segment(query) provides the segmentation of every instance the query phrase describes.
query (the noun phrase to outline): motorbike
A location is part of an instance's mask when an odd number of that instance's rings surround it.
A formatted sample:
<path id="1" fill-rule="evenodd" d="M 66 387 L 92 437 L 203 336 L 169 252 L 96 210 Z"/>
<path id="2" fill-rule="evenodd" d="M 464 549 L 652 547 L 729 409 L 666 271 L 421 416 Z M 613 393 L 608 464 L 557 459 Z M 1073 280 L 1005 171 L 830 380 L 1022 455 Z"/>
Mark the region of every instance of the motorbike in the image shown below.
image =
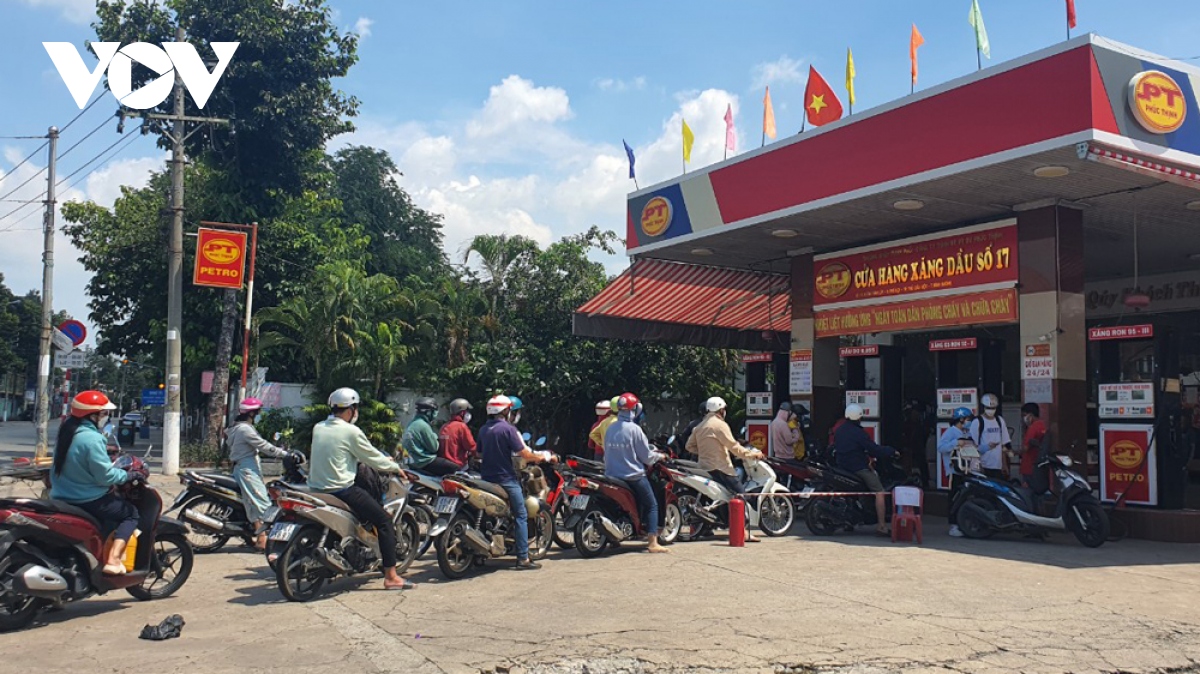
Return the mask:
<path id="1" fill-rule="evenodd" d="M 187 537 L 188 529 L 184 523 L 162 515 L 162 500 L 155 489 L 139 480 L 116 488 L 122 495 L 137 506 L 139 514 L 139 533 L 131 542 L 132 568 L 122 575 L 105 575 L 102 569 L 108 546 L 101 524 L 86 511 L 61 501 L 46 499 L 10 498 L 0 499 L 0 632 L 27 627 L 41 610 L 122 589 L 138 600 L 161 599 L 172 595 L 182 587 L 190 575 L 193 563 L 193 551 Z M 116 466 L 135 472 L 148 473 L 142 460 L 136 456 L 120 455 L 115 460 Z"/>
<path id="2" fill-rule="evenodd" d="M 951 508 L 957 508 L 959 528 L 967 538 L 984 539 L 996 533 L 1019 532 L 1039 535 L 1052 530 L 1068 530 L 1085 546 L 1094 548 L 1103 545 L 1108 538 L 1110 524 L 1107 515 L 1084 477 L 1071 469 L 1073 462 L 1069 456 L 1046 456 L 1038 463 L 1038 470 L 1051 470 L 1054 484 L 1051 491 L 1058 496 L 1053 516 L 1045 517 L 1039 514 L 1039 500 L 1032 489 L 995 480 L 974 472 L 966 472 L 964 485 Z"/>
<path id="3" fill-rule="evenodd" d="M 304 602 L 315 598 L 327 582 L 335 578 L 372 572 L 382 569 L 378 535 L 372 526 L 361 524 L 349 506 L 333 495 L 304 489 L 285 489 L 279 497 L 279 507 L 292 515 L 288 520 L 276 522 L 269 533 L 269 541 L 286 543 L 275 564 L 277 586 L 288 601 Z M 396 541 L 397 573 L 403 573 L 416 558 L 420 543 L 420 531 L 416 517 L 408 503 L 408 481 L 392 474 L 386 481 L 382 504 L 395 528 Z"/>
<path id="4" fill-rule="evenodd" d="M 767 457 L 766 461 L 776 473 L 779 484 L 783 485 L 788 492 L 797 493 L 809 488 L 817 478 L 819 469 L 814 467 L 811 462 L 792 459 L 784 459 L 773 457 Z M 804 498 L 794 498 L 797 515 L 803 514 L 811 500 Z"/>
<path id="5" fill-rule="evenodd" d="M 728 503 L 735 495 L 714 479 L 697 463 L 680 459 L 668 459 L 665 466 L 676 486 L 676 501 L 682 517 L 679 540 L 686 542 L 709 535 L 713 528 L 728 528 Z M 739 475 L 746 490 L 743 496 L 749 528 L 757 527 L 769 536 L 781 536 L 791 528 L 795 518 L 795 509 L 789 497 L 775 494 L 788 492 L 786 488 L 778 482 L 776 474 L 767 461 L 752 458 L 743 460 Z"/>
<path id="6" fill-rule="evenodd" d="M 808 499 L 810 503 L 805 510 L 805 523 L 811 534 L 823 536 L 830 535 L 840 530 L 853 531 L 857 526 L 877 524 L 874 496 L 823 496 Z M 816 474 L 815 482 L 801 490 L 802 493 L 818 490 L 825 492 L 867 492 L 869 488 L 854 473 L 837 468 L 831 460 L 829 465 L 818 466 L 810 463 L 810 469 Z M 894 461 L 880 460 L 874 465 L 886 492 L 899 485 L 915 485 L 920 481 L 907 473 Z"/>
<path id="7" fill-rule="evenodd" d="M 434 509 L 438 516 L 433 532 L 439 568 L 446 577 L 453 580 L 465 577 L 473 567 L 482 567 L 488 559 L 515 554 L 514 526 L 530 526 L 529 545 L 529 558 L 536 561 L 545 557 L 554 538 L 555 524 L 550 506 L 546 499 L 550 490 L 541 466 L 531 464 L 521 466 L 519 472 L 526 499 L 528 522 L 514 522 L 507 493 L 501 486 L 463 473 L 446 476 L 442 481 L 443 494 L 435 503 Z"/>
<path id="8" fill-rule="evenodd" d="M 631 487 L 623 480 L 601 474 L 579 475 L 573 483 L 580 493 L 572 497 L 566 526 L 573 531 L 574 545 L 582 557 L 591 558 L 600 555 L 608 546 L 616 547 L 622 542 L 647 533 L 646 523 L 642 521 L 636 497 Z M 675 492 L 671 473 L 662 460 L 647 468 L 647 475 L 659 504 L 659 542 L 666 546 L 678 540 L 683 519 Z"/>

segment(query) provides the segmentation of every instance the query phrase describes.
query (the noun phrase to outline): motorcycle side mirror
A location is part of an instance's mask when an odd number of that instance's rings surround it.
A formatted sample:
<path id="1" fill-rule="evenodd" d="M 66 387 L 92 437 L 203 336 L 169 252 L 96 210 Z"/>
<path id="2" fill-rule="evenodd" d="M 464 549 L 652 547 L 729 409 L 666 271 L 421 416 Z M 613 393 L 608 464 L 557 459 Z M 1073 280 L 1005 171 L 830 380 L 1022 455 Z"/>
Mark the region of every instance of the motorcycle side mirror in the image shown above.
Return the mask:
<path id="1" fill-rule="evenodd" d="M 545 445 L 547 440 L 546 436 L 542 436 L 541 437 L 540 436 L 534 445 L 540 447 Z"/>
<path id="2" fill-rule="evenodd" d="M 275 441 L 279 441 L 281 437 L 281 433 L 277 431 L 273 434 L 273 438 Z"/>
<path id="3" fill-rule="evenodd" d="M 676 437 L 675 435 L 672 435 L 668 438 L 667 443 L 669 445 L 671 445 L 675 443 Z"/>
<path id="4" fill-rule="evenodd" d="M 109 423 L 104 426 L 103 433 L 106 436 L 111 436 L 113 432 L 114 428 L 113 423 Z"/>
<path id="5" fill-rule="evenodd" d="M 532 437 L 530 433 L 526 432 L 521 434 L 521 436 L 524 441 L 528 442 L 531 438 Z"/>

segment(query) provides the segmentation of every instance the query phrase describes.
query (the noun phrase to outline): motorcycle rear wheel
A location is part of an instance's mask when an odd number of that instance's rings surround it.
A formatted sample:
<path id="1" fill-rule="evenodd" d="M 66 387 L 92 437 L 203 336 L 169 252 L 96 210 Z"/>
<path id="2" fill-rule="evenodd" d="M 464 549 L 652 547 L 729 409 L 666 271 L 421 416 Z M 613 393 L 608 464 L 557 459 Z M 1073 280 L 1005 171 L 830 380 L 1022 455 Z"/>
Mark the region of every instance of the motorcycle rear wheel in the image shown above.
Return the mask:
<path id="1" fill-rule="evenodd" d="M 1077 499 L 1069 505 L 1065 516 L 1067 526 L 1080 542 L 1087 547 L 1094 548 L 1101 547 L 1109 538 L 1110 525 L 1107 515 L 1099 503 L 1089 499 Z M 1084 520 L 1083 524 L 1079 523 L 1080 517 Z"/>
<path id="2" fill-rule="evenodd" d="M 705 535 L 706 523 L 694 512 L 699 506 L 697 497 L 689 492 L 677 496 L 676 505 L 680 512 L 680 529 L 677 537 L 682 543 L 700 539 Z"/>
<path id="3" fill-rule="evenodd" d="M 421 539 L 419 526 L 414 515 L 406 513 L 396 525 L 396 552 L 397 562 L 396 573 L 404 573 L 409 568 L 419 555 L 421 547 Z"/>
<path id="4" fill-rule="evenodd" d="M 986 510 L 990 508 L 989 502 L 983 499 L 973 498 L 965 502 L 958 511 L 957 518 L 959 528 L 965 537 L 973 539 L 983 539 L 990 538 L 995 532 L 989 523 L 982 519 L 973 509 L 968 507 L 972 505 L 978 508 Z"/>
<path id="5" fill-rule="evenodd" d="M 322 528 L 315 526 L 307 526 L 297 533 L 287 545 L 276 564 L 276 574 L 277 584 L 282 594 L 287 600 L 295 602 L 307 602 L 316 597 L 330 577 L 330 571 L 315 557 L 315 552 L 322 540 Z"/>
<path id="6" fill-rule="evenodd" d="M 605 551 L 609 542 L 601 521 L 602 513 L 597 508 L 589 508 L 577 524 L 574 533 L 574 539 L 575 547 L 581 556 L 586 559 L 595 558 Z"/>
<path id="7" fill-rule="evenodd" d="M 832 508 L 829 500 L 819 499 L 813 499 L 805 510 L 805 524 L 811 533 L 818 536 L 830 536 L 837 532 L 843 525 L 832 513 Z"/>
<path id="8" fill-rule="evenodd" d="M 683 517 L 680 509 L 676 502 L 672 502 L 665 505 L 664 523 L 659 532 L 659 543 L 663 545 L 668 545 L 673 544 L 679 538 L 682 527 Z"/>
<path id="9" fill-rule="evenodd" d="M 414 561 L 424 556 L 433 543 L 433 537 L 428 534 L 435 522 L 436 518 L 429 507 L 424 505 L 413 507 L 413 513 L 418 524 L 419 530 L 423 529 L 426 533 L 423 538 L 419 538 L 420 542 Z"/>
<path id="10" fill-rule="evenodd" d="M 565 504 L 566 496 L 562 496 L 553 509 L 553 514 L 555 525 L 554 541 L 557 546 L 564 550 L 575 548 L 574 535 L 573 530 L 566 527 L 565 525 L 568 508 Z"/>
<path id="11" fill-rule="evenodd" d="M 795 509 L 789 497 L 769 495 L 761 499 L 759 517 L 759 527 L 766 535 L 774 537 L 785 535 L 791 528 L 795 519 Z"/>
<path id="12" fill-rule="evenodd" d="M 184 514 L 189 510 L 196 510 L 200 513 L 221 521 L 225 523 L 232 512 L 232 508 L 208 496 L 200 496 L 184 504 L 180 509 L 180 519 L 188 522 L 189 526 L 188 540 L 195 553 L 204 554 L 215 552 L 223 547 L 232 538 L 228 535 L 213 533 L 188 520 Z"/>
<path id="13" fill-rule="evenodd" d="M 534 528 L 529 537 L 529 552 L 531 560 L 541 560 L 547 556 L 553 543 L 556 529 L 553 517 L 547 510 L 541 509 L 535 519 L 531 520 Z"/>
<path id="14" fill-rule="evenodd" d="M 13 582 L 16 572 L 27 564 L 39 563 L 36 559 L 21 552 L 11 551 L 8 555 L 0 559 L 0 633 L 22 629 L 32 623 L 44 602 L 36 598 L 16 593 L 13 589 Z"/>
<path id="15" fill-rule="evenodd" d="M 156 537 L 154 545 L 154 555 L 151 561 L 150 572 L 140 585 L 127 587 L 128 594 L 141 601 L 145 601 L 166 598 L 178 591 L 187 581 L 193 568 L 194 556 L 191 544 L 185 536 L 177 534 L 165 534 Z"/>
<path id="16" fill-rule="evenodd" d="M 477 558 L 463 539 L 466 530 L 470 525 L 470 520 L 466 514 L 458 513 L 435 542 L 438 565 L 442 573 L 447 579 L 456 580 L 463 578 L 468 574 Z"/>

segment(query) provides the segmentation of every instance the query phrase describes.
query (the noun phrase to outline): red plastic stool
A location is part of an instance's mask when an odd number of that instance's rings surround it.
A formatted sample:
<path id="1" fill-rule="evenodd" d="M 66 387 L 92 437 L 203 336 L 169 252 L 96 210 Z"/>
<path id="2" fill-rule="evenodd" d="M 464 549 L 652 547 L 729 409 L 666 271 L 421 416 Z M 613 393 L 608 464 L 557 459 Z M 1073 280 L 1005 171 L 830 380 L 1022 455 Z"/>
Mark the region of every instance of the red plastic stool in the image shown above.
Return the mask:
<path id="1" fill-rule="evenodd" d="M 923 508 L 923 490 L 917 487 L 909 486 L 897 486 L 893 491 L 892 541 L 912 541 L 914 537 L 919 544 L 923 542 L 923 531 L 921 515 Z"/>

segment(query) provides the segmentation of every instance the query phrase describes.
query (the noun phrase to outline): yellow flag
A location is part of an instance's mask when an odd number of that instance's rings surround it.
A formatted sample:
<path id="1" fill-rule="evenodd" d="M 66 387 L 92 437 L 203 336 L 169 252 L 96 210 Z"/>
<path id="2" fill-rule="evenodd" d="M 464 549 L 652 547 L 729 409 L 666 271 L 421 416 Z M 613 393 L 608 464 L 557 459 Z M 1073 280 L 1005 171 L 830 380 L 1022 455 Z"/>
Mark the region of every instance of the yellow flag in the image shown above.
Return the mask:
<path id="1" fill-rule="evenodd" d="M 763 129 L 764 136 L 775 140 L 777 133 L 774 113 L 769 91 L 769 87 L 767 87 L 764 99 L 764 106 Z"/>
<path id="2" fill-rule="evenodd" d="M 690 161 L 691 153 L 695 138 L 692 131 L 685 120 L 683 120 L 682 125 L 683 151 L 683 158 L 685 163 Z"/>
<path id="3" fill-rule="evenodd" d="M 851 107 L 855 104 L 856 100 L 854 81 L 856 74 L 854 62 L 851 49 L 849 47 L 847 53 L 846 76 L 846 86 L 848 93 L 848 100 Z"/>

